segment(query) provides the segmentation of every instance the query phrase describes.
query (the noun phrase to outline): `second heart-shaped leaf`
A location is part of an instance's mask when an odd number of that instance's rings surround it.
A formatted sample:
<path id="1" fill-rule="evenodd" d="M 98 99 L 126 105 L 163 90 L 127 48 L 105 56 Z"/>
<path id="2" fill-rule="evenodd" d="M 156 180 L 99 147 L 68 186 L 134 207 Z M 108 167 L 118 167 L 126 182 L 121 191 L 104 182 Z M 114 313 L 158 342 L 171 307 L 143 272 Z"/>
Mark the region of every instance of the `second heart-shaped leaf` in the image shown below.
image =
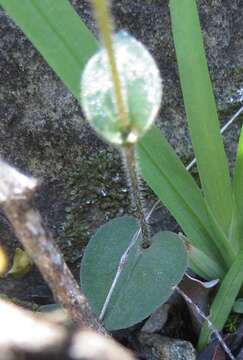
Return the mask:
<path id="1" fill-rule="evenodd" d="M 167 300 L 173 291 L 173 287 L 179 283 L 182 278 L 187 266 L 187 256 L 185 246 L 179 237 L 175 234 L 168 231 L 164 231 L 156 234 L 152 239 L 152 245 L 146 249 L 141 248 L 141 239 L 140 237 L 128 255 L 128 259 L 117 284 L 114 291 L 103 322 L 108 330 L 115 330 L 131 326 L 141 321 L 147 317 L 160 305 Z M 122 255 L 128 246 L 134 234 L 138 229 L 138 225 L 137 220 L 131 217 L 125 216 L 124 217 L 115 219 L 100 227 L 96 233 L 91 239 L 86 249 L 81 266 L 81 285 L 95 314 L 99 315 L 117 270 L 120 259 Z"/>

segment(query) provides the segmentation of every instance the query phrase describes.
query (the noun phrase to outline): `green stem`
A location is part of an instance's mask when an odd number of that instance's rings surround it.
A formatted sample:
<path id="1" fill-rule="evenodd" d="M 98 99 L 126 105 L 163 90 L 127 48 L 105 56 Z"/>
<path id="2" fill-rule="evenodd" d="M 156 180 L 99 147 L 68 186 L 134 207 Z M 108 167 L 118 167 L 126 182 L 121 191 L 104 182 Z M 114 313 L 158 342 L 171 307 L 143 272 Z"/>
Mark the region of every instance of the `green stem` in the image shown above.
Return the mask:
<path id="1" fill-rule="evenodd" d="M 140 223 L 143 238 L 142 245 L 143 248 L 148 248 L 151 244 L 151 239 L 149 226 L 146 220 L 145 213 L 143 205 L 142 191 L 141 190 L 139 177 L 137 168 L 138 164 L 136 157 L 136 149 L 135 145 L 128 145 L 123 147 L 122 152 L 124 164 L 127 175 L 128 183 L 130 188 L 130 192 L 133 206 L 135 208 L 136 214 Z"/>
<path id="2" fill-rule="evenodd" d="M 124 129 L 129 127 L 129 121 L 128 114 L 126 110 L 124 98 L 122 92 L 122 87 L 116 62 L 115 54 L 112 42 L 112 26 L 110 12 L 107 0 L 92 0 L 94 10 L 98 26 L 107 54 L 111 72 L 118 117 Z M 134 145 L 124 145 L 122 148 L 123 157 L 128 180 L 133 204 L 134 204 L 141 228 L 143 237 L 142 247 L 145 248 L 149 247 L 151 242 L 150 239 L 149 227 L 146 222 L 142 201 L 141 191 L 139 183 L 139 177 L 137 171 L 136 150 Z"/>
<path id="3" fill-rule="evenodd" d="M 113 48 L 112 39 L 112 25 L 110 13 L 108 5 L 106 0 L 92 0 L 94 10 L 98 27 L 103 41 L 104 46 L 107 52 L 108 59 L 111 71 L 112 79 L 114 88 L 114 92 L 116 103 L 118 116 L 120 120 L 123 127 L 126 128 L 129 124 L 129 120 L 124 100 L 122 93 L 122 88 L 115 57 L 115 53 Z"/>

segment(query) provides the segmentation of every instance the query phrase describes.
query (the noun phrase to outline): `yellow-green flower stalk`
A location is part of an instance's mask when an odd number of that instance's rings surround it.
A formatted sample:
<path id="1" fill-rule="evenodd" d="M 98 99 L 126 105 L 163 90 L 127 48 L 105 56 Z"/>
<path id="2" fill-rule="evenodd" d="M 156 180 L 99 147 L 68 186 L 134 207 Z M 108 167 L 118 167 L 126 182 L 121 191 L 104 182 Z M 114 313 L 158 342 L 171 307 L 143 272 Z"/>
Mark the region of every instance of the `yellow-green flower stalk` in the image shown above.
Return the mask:
<path id="1" fill-rule="evenodd" d="M 151 55 L 143 45 L 131 36 L 124 32 L 113 35 L 112 30 L 112 25 L 109 7 L 106 0 L 93 0 L 92 3 L 103 46 L 89 61 L 82 75 L 81 84 L 81 101 L 86 116 L 91 125 L 104 140 L 121 148 L 132 199 L 142 230 L 144 248 L 150 245 L 149 227 L 146 223 L 139 181 L 138 169 L 138 163 L 136 159 L 136 144 L 152 125 L 159 109 L 162 95 L 162 83 L 157 65 Z"/>

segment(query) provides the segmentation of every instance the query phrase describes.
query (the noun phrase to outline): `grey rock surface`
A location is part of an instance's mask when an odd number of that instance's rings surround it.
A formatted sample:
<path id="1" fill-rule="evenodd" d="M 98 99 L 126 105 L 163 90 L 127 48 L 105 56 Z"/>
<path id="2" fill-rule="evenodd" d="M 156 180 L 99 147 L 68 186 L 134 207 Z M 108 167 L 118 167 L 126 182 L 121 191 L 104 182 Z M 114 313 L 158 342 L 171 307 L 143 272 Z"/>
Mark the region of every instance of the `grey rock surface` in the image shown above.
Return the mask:
<path id="1" fill-rule="evenodd" d="M 167 337 L 162 336 L 158 334 L 151 334 L 139 333 L 139 341 L 143 347 L 143 351 L 147 359 L 152 360 L 196 360 L 196 352 L 191 343 L 187 341 L 184 341 L 176 339 L 171 339 Z"/>
<path id="2" fill-rule="evenodd" d="M 115 216 L 120 215 L 129 210 L 129 201 L 118 152 L 103 144 L 94 134 L 82 118 L 80 106 L 14 23 L 0 10 L 1 37 L 0 45 L 0 155 L 23 170 L 42 179 L 42 184 L 36 202 L 42 213 L 45 222 L 52 231 L 67 260 L 72 266 L 74 272 L 78 275 L 78 267 L 83 248 L 90 236 L 100 224 Z M 186 125 L 170 27 L 168 0 L 138 1 L 121 0 L 113 2 L 113 12 L 117 30 L 125 29 L 145 44 L 152 53 L 159 65 L 164 82 L 164 96 L 161 110 L 157 123 L 185 163 L 193 156 Z M 239 107 L 243 97 L 243 0 L 198 0 L 208 60 L 222 123 Z M 28 275 L 26 279 L 19 281 L 1 281 L 0 290 L 29 300 L 43 292 L 43 283 L 35 272 Z M 11 255 L 17 243 L 4 216 L 0 214 L 0 239 L 7 247 Z M 95 28 L 88 2 L 80 0 L 71 0 L 80 15 L 95 33 Z M 239 127 L 237 123 L 227 134 L 225 138 L 228 153 L 232 162 Z M 165 228 L 174 229 L 175 223 L 166 215 L 162 222 L 161 213 L 154 219 Z"/>
<path id="3" fill-rule="evenodd" d="M 141 327 L 141 331 L 146 333 L 148 334 L 152 334 L 161 330 L 166 323 L 168 319 L 168 315 L 170 307 L 171 306 L 167 303 L 164 303 L 157 309 L 151 315 L 146 321 L 142 328 Z"/>

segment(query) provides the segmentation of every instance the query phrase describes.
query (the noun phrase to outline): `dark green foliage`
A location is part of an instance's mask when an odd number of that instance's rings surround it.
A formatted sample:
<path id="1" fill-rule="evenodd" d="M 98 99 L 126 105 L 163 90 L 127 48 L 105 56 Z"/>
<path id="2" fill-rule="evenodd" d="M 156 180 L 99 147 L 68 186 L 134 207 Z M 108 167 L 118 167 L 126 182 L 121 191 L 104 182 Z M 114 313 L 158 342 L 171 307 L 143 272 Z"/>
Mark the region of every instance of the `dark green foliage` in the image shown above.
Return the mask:
<path id="1" fill-rule="evenodd" d="M 207 65 L 199 19 L 195 0 L 170 0 L 170 6 L 173 34 L 182 90 L 187 118 L 193 146 L 197 161 L 198 168 L 203 191 L 208 204 L 212 210 L 217 221 L 225 232 L 229 230 L 232 214 L 232 197 L 229 173 L 226 157 L 221 136 L 215 101 Z"/>
<path id="2" fill-rule="evenodd" d="M 98 47 L 98 43 L 92 34 L 81 20 L 73 8 L 68 0 L 0 0 L 0 4 L 18 25 L 39 51 L 53 69 L 63 81 L 75 97 L 79 99 L 80 93 L 80 76 L 85 64 Z"/>

